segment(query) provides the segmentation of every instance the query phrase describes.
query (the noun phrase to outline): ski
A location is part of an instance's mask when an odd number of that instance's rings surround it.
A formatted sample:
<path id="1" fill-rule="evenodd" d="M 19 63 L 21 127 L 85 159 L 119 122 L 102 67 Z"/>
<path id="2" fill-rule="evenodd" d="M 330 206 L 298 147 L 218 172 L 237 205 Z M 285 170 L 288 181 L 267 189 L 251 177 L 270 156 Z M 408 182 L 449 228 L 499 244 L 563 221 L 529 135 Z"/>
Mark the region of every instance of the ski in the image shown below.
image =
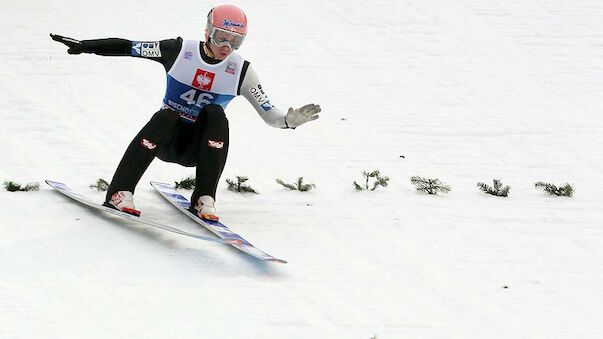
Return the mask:
<path id="1" fill-rule="evenodd" d="M 284 260 L 276 258 L 262 251 L 250 243 L 238 234 L 234 232 L 226 226 L 218 221 L 204 220 L 189 211 L 191 205 L 187 198 L 186 198 L 171 185 L 159 182 L 152 181 L 151 184 L 153 188 L 179 210 L 190 218 L 222 239 L 230 242 L 230 245 L 247 254 L 264 261 L 271 261 L 281 263 L 288 263 Z"/>
<path id="2" fill-rule="evenodd" d="M 219 239 L 205 236 L 189 232 L 170 226 L 148 220 L 108 207 L 96 203 L 81 194 L 78 193 L 69 188 L 66 184 L 59 182 L 49 180 L 45 180 L 47 184 L 57 191 L 79 203 L 94 209 L 127 219 L 165 230 L 174 233 L 199 239 L 224 244 L 230 244 L 238 242 L 234 239 Z"/>

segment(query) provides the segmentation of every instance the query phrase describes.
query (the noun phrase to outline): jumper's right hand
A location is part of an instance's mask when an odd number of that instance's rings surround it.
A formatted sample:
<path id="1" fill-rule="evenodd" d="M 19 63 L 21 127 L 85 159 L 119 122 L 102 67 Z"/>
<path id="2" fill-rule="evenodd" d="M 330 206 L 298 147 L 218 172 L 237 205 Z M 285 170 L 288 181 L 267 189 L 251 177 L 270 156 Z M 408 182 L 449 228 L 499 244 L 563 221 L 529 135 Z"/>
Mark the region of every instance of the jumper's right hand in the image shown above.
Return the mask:
<path id="1" fill-rule="evenodd" d="M 66 51 L 70 54 L 79 54 L 83 52 L 83 49 L 81 41 L 71 38 L 51 33 L 50 32 L 50 37 L 55 41 L 57 41 L 64 44 L 65 45 L 70 48 Z"/>

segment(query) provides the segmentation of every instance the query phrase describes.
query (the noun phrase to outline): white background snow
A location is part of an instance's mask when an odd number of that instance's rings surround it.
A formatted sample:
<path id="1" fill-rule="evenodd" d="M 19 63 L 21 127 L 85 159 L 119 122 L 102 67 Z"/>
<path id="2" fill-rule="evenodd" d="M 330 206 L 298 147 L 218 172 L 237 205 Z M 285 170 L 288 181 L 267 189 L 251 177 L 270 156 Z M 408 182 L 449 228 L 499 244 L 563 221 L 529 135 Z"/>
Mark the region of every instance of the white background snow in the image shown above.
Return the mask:
<path id="1" fill-rule="evenodd" d="M 289 261 L 286 265 L 260 262 L 226 246 L 200 241 L 99 214 L 69 201 L 43 184 L 39 193 L 0 193 L 0 338 L 373 338 L 600 338 L 603 334 L 603 266 L 602 183 L 603 3 L 594 0 L 310 1 L 237 1 L 248 14 L 250 32 L 240 53 L 252 62 L 274 104 L 284 109 L 314 102 L 324 108 L 320 119 L 292 131 L 267 127 L 243 98 L 235 99 L 228 108 L 231 136 L 229 159 L 222 179 L 245 175 L 262 194 L 243 196 L 228 191 L 222 180 L 217 197 L 222 220 L 263 250 Z M 129 141 L 159 107 L 165 86 L 163 66 L 147 60 L 66 54 L 66 48 L 48 38 L 50 31 L 80 39 L 119 37 L 137 40 L 176 38 L 202 39 L 205 16 L 212 4 L 196 1 L 65 1 L 2 0 L 0 19 L 0 179 L 21 182 L 60 180 L 100 202 L 104 195 L 88 188 L 99 176 L 109 180 Z M 172 182 L 193 174 L 193 170 L 155 160 L 137 187 L 136 202 L 145 217 L 207 235 L 150 189 L 149 180 Z M 454 188 L 449 195 L 430 196 L 416 192 L 408 179 L 414 175 L 440 178 Z M 354 192 L 352 181 L 361 179 L 361 171 L 375 169 L 392 178 L 389 187 L 372 192 Z M 533 188 L 536 181 L 575 184 L 575 198 L 555 198 Z M 496 198 L 477 191 L 476 183 L 496 178 L 513 187 L 509 198 Z M 273 180 L 292 181 L 301 176 L 319 187 L 310 193 L 286 191 Z"/>

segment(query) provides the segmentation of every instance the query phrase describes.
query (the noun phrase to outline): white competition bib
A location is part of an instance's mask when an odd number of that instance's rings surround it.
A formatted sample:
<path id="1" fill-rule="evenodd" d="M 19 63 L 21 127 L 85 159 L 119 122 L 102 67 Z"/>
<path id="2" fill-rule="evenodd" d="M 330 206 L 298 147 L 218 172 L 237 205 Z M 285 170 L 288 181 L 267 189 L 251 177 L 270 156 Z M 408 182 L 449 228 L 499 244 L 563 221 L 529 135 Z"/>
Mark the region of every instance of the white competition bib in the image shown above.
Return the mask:
<path id="1" fill-rule="evenodd" d="M 244 59 L 234 52 L 226 59 L 217 64 L 212 65 L 204 62 L 200 54 L 200 41 L 185 40 L 174 64 L 167 74 L 167 85 L 166 92 L 163 102 L 164 106 L 180 113 L 181 118 L 190 123 L 195 122 L 203 107 L 209 104 L 219 104 L 225 109 L 228 104 L 237 94 L 238 85 Z"/>

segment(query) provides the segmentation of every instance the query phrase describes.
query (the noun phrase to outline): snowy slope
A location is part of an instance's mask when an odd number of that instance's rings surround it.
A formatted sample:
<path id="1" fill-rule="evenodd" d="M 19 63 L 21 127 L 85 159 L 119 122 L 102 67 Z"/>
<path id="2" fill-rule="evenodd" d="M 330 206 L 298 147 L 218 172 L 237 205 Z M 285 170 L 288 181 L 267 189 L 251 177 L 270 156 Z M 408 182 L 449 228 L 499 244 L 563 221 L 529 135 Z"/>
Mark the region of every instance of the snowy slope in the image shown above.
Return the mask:
<path id="1" fill-rule="evenodd" d="M 228 247 L 189 239 L 97 214 L 74 204 L 46 187 L 35 193 L 0 193 L 0 338 L 373 338 L 600 338 L 603 328 L 603 229 L 601 221 L 603 106 L 603 5 L 598 1 L 542 0 L 384 1 L 237 1 L 250 18 L 250 33 L 240 53 L 253 63 L 274 104 L 284 108 L 315 102 L 324 107 L 321 119 L 293 131 L 268 128 L 241 97 L 228 106 L 232 142 L 224 178 L 247 174 L 260 196 L 239 196 L 220 186 L 218 202 L 223 221 L 264 250 L 289 261 L 286 265 L 257 262 Z M 0 94 L 5 104 L 0 107 L 0 180 L 24 181 L 62 180 L 100 202 L 104 194 L 87 189 L 97 177 L 110 178 L 130 139 L 159 107 L 165 84 L 163 67 L 150 61 L 89 55 L 71 56 L 48 36 L 49 31 L 77 38 L 123 37 L 135 40 L 201 37 L 209 4 L 182 0 L 166 11 L 164 1 L 25 1 L 4 1 L 0 13 Z M 193 173 L 190 169 L 155 161 L 137 188 L 137 204 L 146 217 L 202 233 L 147 186 L 149 180 L 175 181 Z M 408 179 L 414 175 L 440 178 L 454 187 L 449 195 L 433 197 L 415 192 Z M 361 171 L 375 169 L 391 177 L 390 187 L 372 192 L 354 192 L 351 181 L 361 179 Z M 537 180 L 574 183 L 578 193 L 572 198 L 554 198 L 532 188 Z M 474 185 L 497 177 L 513 187 L 509 199 L 482 195 Z M 276 177 L 292 181 L 300 175 L 319 188 L 307 194 L 286 191 L 274 183 Z"/>

